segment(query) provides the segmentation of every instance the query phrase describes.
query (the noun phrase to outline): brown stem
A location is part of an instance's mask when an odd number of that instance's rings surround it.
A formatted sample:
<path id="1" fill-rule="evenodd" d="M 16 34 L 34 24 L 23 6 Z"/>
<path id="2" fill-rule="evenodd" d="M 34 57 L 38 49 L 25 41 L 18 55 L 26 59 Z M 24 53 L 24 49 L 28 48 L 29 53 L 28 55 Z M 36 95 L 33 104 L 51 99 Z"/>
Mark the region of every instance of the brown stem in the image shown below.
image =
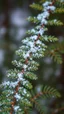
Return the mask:
<path id="1" fill-rule="evenodd" d="M 11 103 L 11 110 L 10 114 L 13 114 L 14 108 L 15 103 L 16 105 L 16 98 L 14 97 L 12 102 Z M 20 81 L 19 80 L 18 84 L 15 89 L 14 95 L 17 93 L 20 85 Z"/>

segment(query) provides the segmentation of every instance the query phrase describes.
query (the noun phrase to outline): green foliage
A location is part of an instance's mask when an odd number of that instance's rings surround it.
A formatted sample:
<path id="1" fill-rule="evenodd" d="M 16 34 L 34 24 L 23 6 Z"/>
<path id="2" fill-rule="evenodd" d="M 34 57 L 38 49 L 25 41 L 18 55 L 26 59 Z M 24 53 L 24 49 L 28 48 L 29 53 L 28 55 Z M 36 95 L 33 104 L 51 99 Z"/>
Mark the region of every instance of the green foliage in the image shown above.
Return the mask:
<path id="1" fill-rule="evenodd" d="M 56 13 L 64 13 L 64 8 L 57 8 L 55 12 Z"/>
<path id="2" fill-rule="evenodd" d="M 53 13 L 64 13 L 64 10 L 63 6 L 64 8 L 64 3 L 60 1 L 59 1 L 55 3 L 56 7 L 58 7 L 60 8 L 56 8 L 55 12 Z M 38 4 L 34 3 L 30 5 L 30 7 L 36 10 L 38 10 L 42 11 L 43 10 L 43 6 L 40 5 L 42 4 Z M 41 3 L 45 1 L 47 0 L 42 0 Z M 48 0 L 50 1 L 52 0 Z"/>
<path id="3" fill-rule="evenodd" d="M 58 26 L 62 26 L 63 24 L 64 23 L 59 20 L 53 19 L 55 20 L 49 20 L 47 24 L 49 26 L 55 26 L 53 25 Z M 29 17 L 28 20 L 29 21 L 33 23 L 39 24 L 41 22 L 35 17 Z M 63 11 L 57 10 L 56 13 L 58 12 L 61 13 Z"/>
<path id="4" fill-rule="evenodd" d="M 32 80 L 36 80 L 37 78 L 37 77 L 34 73 L 30 72 L 26 72 L 25 75 L 25 77 Z"/>
<path id="5" fill-rule="evenodd" d="M 54 36 L 49 35 L 51 36 L 43 35 L 40 39 L 41 41 L 54 42 L 58 41 L 58 38 Z"/>
<path id="6" fill-rule="evenodd" d="M 30 5 L 30 7 L 37 10 L 41 10 L 42 12 L 43 9 L 41 5 L 33 3 L 34 4 Z"/>
<path id="7" fill-rule="evenodd" d="M 46 86 L 43 85 L 42 87 L 42 91 L 38 93 L 35 94 L 37 95 L 33 95 L 34 97 L 33 96 L 32 101 L 34 102 L 36 109 L 41 113 L 39 114 L 44 114 L 46 110 L 46 105 L 41 104 L 40 101 L 41 100 L 50 99 L 52 96 L 52 98 L 56 97 L 60 97 L 61 96 L 59 92 L 55 89 L 49 86 L 50 87 Z"/>
<path id="8" fill-rule="evenodd" d="M 43 98 L 47 98 L 52 96 L 52 97 L 56 96 L 54 97 L 60 97 L 60 96 L 59 92 L 55 89 L 49 86 L 50 87 L 46 86 L 44 86 L 42 87 L 43 93 L 42 91 L 43 95 Z"/>
<path id="9" fill-rule="evenodd" d="M 55 42 L 59 40 L 54 36 L 49 35 L 51 36 L 46 35 L 46 33 L 48 30 L 47 26 L 62 26 L 63 24 L 64 23 L 59 20 L 53 19 L 49 20 L 50 13 L 52 15 L 56 13 L 60 13 L 63 12 L 63 7 L 62 9 L 58 8 L 56 9 L 57 2 L 61 2 L 58 0 L 54 2 L 53 1 L 49 2 L 45 1 L 47 0 L 41 0 L 40 3 L 41 4 L 32 4 L 31 7 L 37 10 L 39 10 L 43 12 L 39 14 L 35 17 L 29 17 L 28 20 L 33 23 L 36 23 L 36 26 L 32 29 L 27 31 L 28 37 L 22 40 L 22 45 L 16 52 L 16 54 L 18 58 L 17 60 L 12 61 L 12 63 L 15 67 L 15 69 L 12 69 L 7 72 L 7 76 L 9 79 L 9 81 L 7 81 L 1 84 L 0 89 L 1 87 L 2 91 L 0 99 L 0 113 L 5 114 L 23 114 L 27 114 L 29 111 L 33 106 L 33 104 L 35 104 L 38 110 L 42 114 L 46 113 L 45 112 L 45 106 L 41 107 L 39 102 L 38 104 L 38 98 L 41 97 L 43 98 L 41 99 L 45 99 L 53 97 L 60 97 L 60 93 L 55 89 L 51 87 L 45 86 L 42 87 L 42 91 L 39 93 L 33 95 L 32 92 L 33 91 L 34 93 L 33 86 L 33 85 L 31 81 L 29 80 L 36 80 L 37 78 L 36 73 L 35 75 L 34 71 L 38 70 L 39 64 L 36 60 L 37 58 L 41 58 L 45 56 L 49 55 L 55 59 L 53 60 L 59 63 L 62 63 L 61 56 L 59 52 L 61 45 L 58 44 L 58 45 L 56 44 L 57 47 L 59 45 L 59 48 L 55 47 Z M 63 48 L 61 52 L 63 53 L 64 51 L 63 51 L 64 49 Z M 56 2 L 56 6 L 55 4 Z"/>
<path id="10" fill-rule="evenodd" d="M 27 20 L 33 23 L 34 23 L 38 24 L 39 22 L 39 20 L 35 17 L 28 17 Z"/>
<path id="11" fill-rule="evenodd" d="M 39 102 L 39 100 L 35 100 L 35 105 L 36 109 L 41 113 L 39 114 L 44 114 L 46 107 L 41 105 Z"/>
<path id="12" fill-rule="evenodd" d="M 64 24 L 59 20 L 49 20 L 48 23 L 48 25 L 52 26 L 56 25 L 54 26 L 62 26 Z"/>
<path id="13" fill-rule="evenodd" d="M 43 84 L 41 92 L 37 93 L 36 92 L 36 96 L 34 93 L 33 97 L 34 96 L 32 99 L 34 103 L 36 99 L 37 101 L 39 98 L 46 99 L 53 97 L 53 98 L 56 97 L 60 97 L 61 96 L 59 92 L 55 89 L 47 85 L 45 87 Z"/>
<path id="14" fill-rule="evenodd" d="M 45 53 L 45 56 L 47 56 L 47 55 L 52 57 L 56 63 L 57 62 L 59 64 L 61 64 L 63 62 L 62 59 L 62 54 L 64 54 L 64 42 L 60 42 L 62 43 L 57 43 L 50 45 L 47 49 Z"/>

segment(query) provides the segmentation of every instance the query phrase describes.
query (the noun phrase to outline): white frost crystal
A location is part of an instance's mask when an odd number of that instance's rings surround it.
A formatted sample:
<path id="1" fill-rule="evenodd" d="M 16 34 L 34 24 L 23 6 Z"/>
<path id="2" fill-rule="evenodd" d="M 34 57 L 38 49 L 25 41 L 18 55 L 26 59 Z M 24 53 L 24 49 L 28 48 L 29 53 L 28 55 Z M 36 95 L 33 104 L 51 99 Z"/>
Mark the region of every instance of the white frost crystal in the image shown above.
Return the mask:
<path id="1" fill-rule="evenodd" d="M 10 87 L 16 88 L 15 87 L 17 86 L 18 82 L 18 81 L 14 82 L 10 82 Z"/>
<path id="2" fill-rule="evenodd" d="M 54 11 L 55 10 L 55 6 L 48 6 L 46 7 L 45 7 L 44 11 L 49 10 Z"/>
<path id="3" fill-rule="evenodd" d="M 41 44 L 43 43 L 39 40 L 35 43 L 37 44 Z"/>
<path id="4" fill-rule="evenodd" d="M 42 22 L 40 23 L 46 25 L 47 23 L 47 18 L 49 17 L 49 13 L 48 10 L 54 11 L 55 10 L 55 6 L 51 6 L 49 5 L 53 3 L 51 2 L 48 2 L 48 1 L 43 4 L 44 10 L 44 12 L 40 14 L 38 14 L 37 19 Z"/>
<path id="5" fill-rule="evenodd" d="M 37 39 L 37 35 L 34 35 L 30 37 L 30 39 L 35 40 Z"/>
<path id="6" fill-rule="evenodd" d="M 24 71 L 26 71 L 26 70 L 28 66 L 28 65 L 23 64 L 25 65 L 23 65 Z"/>
<path id="7" fill-rule="evenodd" d="M 45 11 L 41 14 L 43 14 L 43 18 L 48 18 L 49 16 L 49 12 L 47 11 Z"/>
<path id="8" fill-rule="evenodd" d="M 49 2 L 47 1 L 42 5 L 45 7 L 46 7 L 52 3 L 53 2 Z"/>
<path id="9" fill-rule="evenodd" d="M 51 6 L 49 5 L 53 3 L 51 2 L 46 1 L 43 5 L 44 9 L 44 11 L 50 10 L 53 11 L 55 10 L 55 6 Z"/>
<path id="10" fill-rule="evenodd" d="M 8 80 L 7 82 L 3 82 L 2 85 L 5 86 L 9 86 L 10 84 L 10 82 Z"/>
<path id="11" fill-rule="evenodd" d="M 23 56 L 26 60 L 27 57 L 29 57 L 30 50 L 29 52 L 28 50 L 26 54 L 24 53 L 23 52 Z"/>
<path id="12" fill-rule="evenodd" d="M 17 93 L 13 96 L 15 97 L 17 101 L 21 99 L 21 96 Z"/>
<path id="13" fill-rule="evenodd" d="M 34 42 L 30 41 L 29 41 L 27 45 L 31 47 L 34 47 Z"/>
<path id="14" fill-rule="evenodd" d="M 43 35 L 45 30 L 42 28 L 38 31 L 38 35 L 39 34 L 42 36 Z"/>
<path id="15" fill-rule="evenodd" d="M 49 17 L 49 12 L 47 11 L 42 12 L 44 13 L 38 14 L 37 19 L 39 20 L 44 19 Z"/>
<path id="16" fill-rule="evenodd" d="M 18 76 L 18 81 L 23 81 L 24 80 L 23 77 L 23 73 L 19 73 L 17 74 Z"/>
<path id="17" fill-rule="evenodd" d="M 54 19 L 54 22 L 57 22 L 57 19 Z"/>
<path id="18" fill-rule="evenodd" d="M 32 29 L 31 32 L 35 33 L 35 29 Z"/>
<path id="19" fill-rule="evenodd" d="M 19 108 L 19 106 L 14 106 L 14 110 L 16 113 Z"/>
<path id="20" fill-rule="evenodd" d="M 41 21 L 41 24 L 45 24 L 46 25 L 47 24 L 47 20 L 43 18 Z"/>
<path id="21" fill-rule="evenodd" d="M 17 86 L 18 82 L 19 81 L 13 82 L 8 81 L 1 84 L 5 87 L 8 86 L 11 88 L 11 87 L 15 88 Z"/>

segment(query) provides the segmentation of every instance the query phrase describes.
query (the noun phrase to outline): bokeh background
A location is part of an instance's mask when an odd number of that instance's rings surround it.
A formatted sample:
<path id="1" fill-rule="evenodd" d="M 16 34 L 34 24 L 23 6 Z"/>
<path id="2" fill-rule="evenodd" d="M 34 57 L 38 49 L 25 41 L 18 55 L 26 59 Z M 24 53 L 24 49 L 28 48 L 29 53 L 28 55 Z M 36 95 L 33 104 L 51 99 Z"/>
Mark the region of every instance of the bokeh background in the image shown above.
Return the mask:
<path id="1" fill-rule="evenodd" d="M 0 0 L 0 83 L 2 83 L 2 81 L 6 80 L 6 71 L 9 69 L 15 68 L 14 67 L 11 63 L 12 59 L 13 61 L 15 57 L 15 51 L 21 44 L 21 42 L 20 42 L 26 35 L 26 30 L 32 28 L 33 24 L 27 22 L 26 18 L 31 15 L 35 16 L 38 12 L 39 11 L 35 11 L 28 6 L 35 1 L 38 2 L 38 0 Z M 54 62 L 50 57 L 46 57 L 42 59 L 39 60 L 40 65 L 38 71 L 37 70 L 38 80 L 35 82 L 37 83 L 33 82 L 34 86 L 36 86 L 36 90 L 39 92 L 42 84 L 49 85 L 58 89 L 60 92 L 62 96 L 62 98 L 60 98 L 60 100 L 55 99 L 50 101 L 51 100 L 47 101 L 50 102 L 50 106 L 53 107 L 55 107 L 57 102 L 57 106 L 59 104 L 60 108 L 62 106 L 64 106 L 64 76 L 64 55 L 62 55 L 63 61 L 63 63 L 60 65 Z M 57 36 L 59 40 L 59 42 L 62 42 L 64 39 L 64 30 L 63 32 L 64 27 L 56 27 L 52 26 L 54 27 L 49 27 L 49 29 L 48 34 Z M 56 13 L 56 17 L 57 17 L 63 21 L 64 19 L 64 14 L 61 14 L 57 15 Z M 58 114 L 64 114 L 63 111 L 61 113 L 59 112 Z"/>

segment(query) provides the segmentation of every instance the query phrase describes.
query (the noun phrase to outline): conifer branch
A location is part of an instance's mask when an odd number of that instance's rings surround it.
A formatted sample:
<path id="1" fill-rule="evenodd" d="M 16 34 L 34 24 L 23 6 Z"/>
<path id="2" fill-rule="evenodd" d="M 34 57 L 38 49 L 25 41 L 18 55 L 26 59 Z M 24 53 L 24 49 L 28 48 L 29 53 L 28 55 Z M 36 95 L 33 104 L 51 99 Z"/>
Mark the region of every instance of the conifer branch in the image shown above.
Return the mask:
<path id="1" fill-rule="evenodd" d="M 34 102 L 30 102 L 33 101 L 39 97 L 39 96 L 44 94 L 44 97 L 47 93 L 47 95 L 52 96 L 52 93 L 55 96 L 59 97 L 59 93 L 55 90 L 52 88 L 46 86 L 43 90 L 43 92 L 39 93 L 35 96 L 33 98 L 31 91 L 33 87 L 33 86 L 29 79 L 34 80 L 38 79 L 37 78 L 37 76 L 32 72 L 38 69 L 39 63 L 34 60 L 34 58 L 39 58 L 44 57 L 45 53 L 46 48 L 47 50 L 47 45 L 43 42 L 52 42 L 57 41 L 57 38 L 54 37 L 54 40 L 49 36 L 44 35 L 44 32 L 47 31 L 46 25 L 55 25 L 54 20 L 51 22 L 50 20 L 48 24 L 48 19 L 51 13 L 52 14 L 53 14 L 56 8 L 54 5 L 56 1 L 57 0 L 54 0 L 51 2 L 44 0 L 46 1 L 42 4 L 43 10 L 43 12 L 42 13 L 37 15 L 38 16 L 33 18 L 31 17 L 30 16 L 29 21 L 31 21 L 37 24 L 37 26 L 33 29 L 32 29 L 26 33 L 31 34 L 32 35 L 27 37 L 23 40 L 22 41 L 22 46 L 16 51 L 16 55 L 19 56 L 19 60 L 16 60 L 12 61 L 12 64 L 16 66 L 14 67 L 17 67 L 17 69 L 9 70 L 7 75 L 10 80 L 11 81 L 7 81 L 1 84 L 1 90 L 3 87 L 3 91 L 1 95 L 0 108 L 0 113 L 11 114 L 15 113 L 16 114 L 21 114 L 19 113 L 26 114 L 27 114 L 29 109 L 32 107 L 33 103 Z M 37 7 L 37 9 L 40 9 L 40 5 L 35 5 L 37 6 L 32 6 L 30 7 L 34 7 L 32 8 Z M 57 25 L 62 25 L 61 21 L 57 21 L 56 24 Z M 35 103 L 38 105 L 38 104 L 36 101 Z M 43 36 L 43 40 L 42 38 Z M 6 103 L 6 107 L 5 105 Z M 42 11 L 42 8 L 41 9 Z M 17 70 L 18 69 L 20 70 Z"/>

